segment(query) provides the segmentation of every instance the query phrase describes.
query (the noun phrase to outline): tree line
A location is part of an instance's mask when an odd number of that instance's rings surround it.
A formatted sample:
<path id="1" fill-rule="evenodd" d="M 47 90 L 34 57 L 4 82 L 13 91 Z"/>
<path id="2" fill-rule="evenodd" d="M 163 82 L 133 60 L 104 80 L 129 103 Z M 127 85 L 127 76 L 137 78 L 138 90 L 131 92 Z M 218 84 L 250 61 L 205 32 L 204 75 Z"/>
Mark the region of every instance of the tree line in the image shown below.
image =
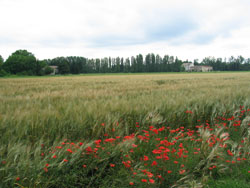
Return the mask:
<path id="1" fill-rule="evenodd" d="M 8 57 L 5 62 L 0 55 L 0 76 L 11 74 L 22 75 L 46 75 L 51 74 L 54 70 L 49 66 L 58 66 L 58 74 L 70 74 L 93 73 L 129 73 L 152 72 L 180 72 L 185 71 L 182 63 L 193 63 L 187 60 L 183 61 L 173 56 L 166 55 L 163 57 L 157 54 L 151 53 L 147 54 L 144 59 L 142 54 L 137 55 L 129 58 L 118 57 L 114 58 L 109 57 L 101 58 L 90 59 L 83 57 L 76 56 L 62 57 L 57 57 L 52 59 L 38 60 L 32 53 L 25 50 L 17 50 Z M 194 65 L 203 65 L 212 66 L 214 71 L 250 71 L 250 58 L 246 59 L 241 56 L 236 57 L 232 57 L 223 60 L 222 58 L 206 57 L 199 64 L 198 60 L 194 60 Z"/>
<path id="2" fill-rule="evenodd" d="M 200 64 L 196 61 L 194 61 L 194 64 L 197 65 L 203 65 L 212 66 L 214 71 L 249 71 L 250 69 L 250 58 L 246 59 L 245 58 L 241 56 L 235 57 L 231 56 L 230 58 L 226 59 L 219 58 L 209 57 L 204 58 Z"/>
<path id="3" fill-rule="evenodd" d="M 71 57 L 58 57 L 53 59 L 45 60 L 48 65 L 58 66 L 59 72 L 61 74 L 65 74 L 69 73 L 73 74 L 86 73 L 128 73 L 151 72 L 179 72 L 183 71 L 183 67 L 181 66 L 183 62 L 177 58 L 175 58 L 172 56 L 165 56 L 162 58 L 158 55 L 155 56 L 153 53 L 146 55 L 145 61 L 143 58 L 143 55 L 140 54 L 134 57 L 124 59 L 120 57 L 113 58 L 109 57 L 92 59 L 88 59 L 83 57 L 69 56 Z"/>

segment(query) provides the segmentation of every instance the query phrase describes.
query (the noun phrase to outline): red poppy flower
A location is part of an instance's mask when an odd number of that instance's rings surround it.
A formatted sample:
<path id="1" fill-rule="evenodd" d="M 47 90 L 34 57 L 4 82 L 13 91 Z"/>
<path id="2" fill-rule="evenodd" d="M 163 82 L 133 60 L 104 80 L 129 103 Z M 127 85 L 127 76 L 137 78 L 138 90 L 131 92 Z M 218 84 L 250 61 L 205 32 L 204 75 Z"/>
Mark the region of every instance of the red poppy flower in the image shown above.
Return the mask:
<path id="1" fill-rule="evenodd" d="M 116 140 L 113 138 L 108 138 L 110 139 L 106 139 L 103 141 L 108 142 L 112 142 Z"/>
<path id="2" fill-rule="evenodd" d="M 146 172 L 148 177 L 150 178 L 154 176 L 153 175 L 151 172 Z"/>
<path id="3" fill-rule="evenodd" d="M 228 155 L 233 156 L 233 153 L 229 150 L 227 150 Z"/>
<path id="4" fill-rule="evenodd" d="M 151 165 L 152 166 L 156 166 L 158 163 L 155 161 L 153 161 Z"/>
<path id="5" fill-rule="evenodd" d="M 162 176 L 161 175 L 157 175 L 158 178 L 162 178 Z"/>
<path id="6" fill-rule="evenodd" d="M 150 160 L 149 159 L 148 156 L 145 156 L 145 154 L 143 160 L 146 161 Z"/>
<path id="7" fill-rule="evenodd" d="M 67 149 L 68 152 L 73 153 L 71 149 Z"/>
<path id="8" fill-rule="evenodd" d="M 151 179 L 149 179 L 149 182 L 153 184 L 154 182 L 155 184 L 155 180 Z"/>
<path id="9" fill-rule="evenodd" d="M 180 169 L 179 174 L 181 174 L 185 173 L 186 170 L 184 169 L 182 170 L 181 171 Z"/>

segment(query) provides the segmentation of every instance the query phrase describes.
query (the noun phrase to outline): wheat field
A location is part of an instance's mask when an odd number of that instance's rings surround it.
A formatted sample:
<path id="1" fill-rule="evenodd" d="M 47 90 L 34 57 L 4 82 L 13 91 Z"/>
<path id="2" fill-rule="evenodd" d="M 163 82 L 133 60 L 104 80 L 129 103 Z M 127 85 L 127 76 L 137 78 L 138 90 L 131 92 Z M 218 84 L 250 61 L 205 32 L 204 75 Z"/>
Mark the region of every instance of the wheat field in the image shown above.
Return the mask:
<path id="1" fill-rule="evenodd" d="M 13 185 L 12 179 L 16 176 L 17 170 L 20 174 L 20 168 L 27 165 L 28 161 L 34 160 L 36 164 L 41 162 L 36 161 L 35 156 L 39 156 L 41 151 L 39 146 L 43 144 L 53 146 L 65 138 L 73 142 L 82 140 L 90 142 L 96 139 L 103 138 L 103 134 L 110 132 L 119 124 L 119 130 L 115 133 L 120 136 L 129 135 L 137 130 L 135 124 L 140 124 L 142 128 L 150 125 L 159 126 L 166 125 L 172 128 L 183 126 L 191 129 L 197 125 L 197 120 L 213 122 L 217 116 L 232 115 L 241 106 L 250 107 L 250 72 L 228 72 L 226 73 L 202 73 L 152 74 L 90 75 L 20 78 L 0 78 L 0 156 L 2 161 L 14 161 L 17 166 L 15 172 L 8 173 L 9 168 L 5 167 L 0 172 L 0 178 Z M 33 179 L 26 179 L 24 185 L 31 187 L 48 187 L 44 184 L 35 184 Z M 186 111 L 192 111 L 192 116 L 186 116 Z"/>

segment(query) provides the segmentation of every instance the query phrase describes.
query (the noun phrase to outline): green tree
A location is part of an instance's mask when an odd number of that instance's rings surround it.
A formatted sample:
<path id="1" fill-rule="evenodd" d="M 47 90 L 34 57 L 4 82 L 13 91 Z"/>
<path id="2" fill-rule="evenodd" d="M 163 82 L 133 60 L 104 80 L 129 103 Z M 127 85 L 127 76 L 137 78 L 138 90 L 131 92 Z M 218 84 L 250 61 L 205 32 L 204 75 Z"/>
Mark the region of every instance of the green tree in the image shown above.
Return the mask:
<path id="1" fill-rule="evenodd" d="M 115 60 L 115 72 L 118 73 L 120 72 L 120 66 L 121 62 L 120 57 L 117 57 Z"/>
<path id="2" fill-rule="evenodd" d="M 95 59 L 88 59 L 87 62 L 87 73 L 94 73 L 95 71 Z"/>
<path id="3" fill-rule="evenodd" d="M 36 59 L 34 55 L 26 50 L 17 50 L 17 51 L 11 54 L 3 65 L 4 70 L 12 74 L 21 74 L 36 75 L 39 70 L 38 69 L 37 71 L 39 62 Z"/>
<path id="4" fill-rule="evenodd" d="M 0 54 L 0 70 L 4 62 L 4 60 Z"/>
<path id="5" fill-rule="evenodd" d="M 136 72 L 143 72 L 144 70 L 143 62 L 143 58 L 142 54 L 138 54 L 140 55 L 137 55 L 136 60 L 137 64 L 136 65 Z"/>
<path id="6" fill-rule="evenodd" d="M 130 72 L 130 59 L 128 58 L 127 57 L 125 61 L 124 72 L 126 73 Z"/>
<path id="7" fill-rule="evenodd" d="M 101 71 L 100 69 L 101 73 L 105 73 L 109 72 L 108 67 L 108 59 L 106 56 L 105 58 L 101 59 Z"/>
<path id="8" fill-rule="evenodd" d="M 163 71 L 162 66 L 162 59 L 160 55 L 158 53 L 156 56 L 156 66 L 155 64 L 156 68 L 156 70 L 154 71 L 159 72 Z"/>
<path id="9" fill-rule="evenodd" d="M 145 64 L 146 68 L 145 67 L 146 71 L 146 72 L 150 72 L 151 70 L 151 55 L 149 54 L 147 54 L 145 60 L 146 66 Z"/>
<path id="10" fill-rule="evenodd" d="M 156 70 L 156 61 L 155 54 L 153 53 L 151 53 L 151 71 L 149 72 L 155 72 Z"/>
<path id="11" fill-rule="evenodd" d="M 41 76 L 45 74 L 44 72 L 44 68 L 49 65 L 45 62 L 47 61 L 41 60 L 43 61 L 37 60 L 36 66 L 35 69 L 35 75 L 37 75 Z"/>
<path id="12" fill-rule="evenodd" d="M 3 66 L 4 60 L 0 54 L 0 77 L 6 76 L 7 74 L 7 72 L 1 67 Z"/>
<path id="13" fill-rule="evenodd" d="M 122 57 L 121 59 L 120 72 L 124 72 L 124 59 Z"/>
<path id="14" fill-rule="evenodd" d="M 169 72 L 170 71 L 169 66 L 169 56 L 167 55 L 165 55 L 163 59 L 162 68 L 163 72 Z"/>
<path id="15" fill-rule="evenodd" d="M 135 73 L 136 71 L 136 66 L 137 62 L 136 64 L 136 59 L 133 55 L 131 58 L 131 70 L 130 68 L 131 72 Z"/>
<path id="16" fill-rule="evenodd" d="M 109 73 L 110 72 L 112 72 L 112 61 L 111 57 L 109 57 L 108 62 Z"/>
<path id="17" fill-rule="evenodd" d="M 101 62 L 99 58 L 95 59 L 95 71 L 96 73 L 100 73 L 101 66 Z"/>
<path id="18" fill-rule="evenodd" d="M 65 60 L 61 62 L 60 62 L 58 66 L 59 73 L 62 74 L 69 74 L 70 72 L 70 68 L 69 63 Z"/>
<path id="19" fill-rule="evenodd" d="M 45 75 L 48 75 L 54 72 L 53 68 L 52 68 L 48 66 L 46 66 L 44 70 Z"/>

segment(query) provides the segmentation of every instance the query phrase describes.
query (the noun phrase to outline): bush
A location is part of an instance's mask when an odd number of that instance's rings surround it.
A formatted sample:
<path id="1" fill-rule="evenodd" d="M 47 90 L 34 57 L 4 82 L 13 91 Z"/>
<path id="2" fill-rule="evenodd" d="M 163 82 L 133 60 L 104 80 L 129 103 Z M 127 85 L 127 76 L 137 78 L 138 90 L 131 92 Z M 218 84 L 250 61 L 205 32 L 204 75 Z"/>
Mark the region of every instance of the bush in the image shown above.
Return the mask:
<path id="1" fill-rule="evenodd" d="M 0 70 L 0 77 L 3 77 L 8 75 L 8 74 L 5 70 L 1 69 Z"/>
<path id="2" fill-rule="evenodd" d="M 30 70 L 26 71 L 23 71 L 16 74 L 16 75 L 21 76 L 30 76 L 34 75 L 32 71 Z"/>
<path id="3" fill-rule="evenodd" d="M 48 75 L 54 72 L 54 71 L 51 67 L 47 66 L 46 66 L 44 70 L 45 75 Z"/>

